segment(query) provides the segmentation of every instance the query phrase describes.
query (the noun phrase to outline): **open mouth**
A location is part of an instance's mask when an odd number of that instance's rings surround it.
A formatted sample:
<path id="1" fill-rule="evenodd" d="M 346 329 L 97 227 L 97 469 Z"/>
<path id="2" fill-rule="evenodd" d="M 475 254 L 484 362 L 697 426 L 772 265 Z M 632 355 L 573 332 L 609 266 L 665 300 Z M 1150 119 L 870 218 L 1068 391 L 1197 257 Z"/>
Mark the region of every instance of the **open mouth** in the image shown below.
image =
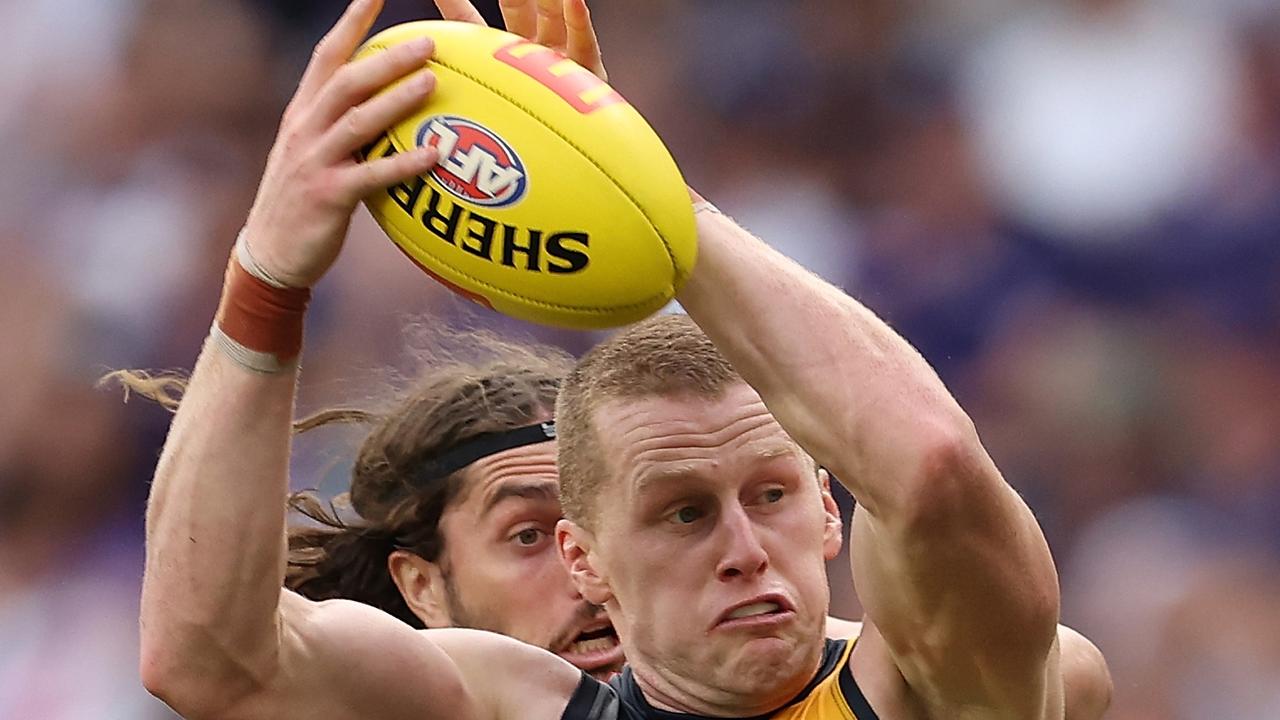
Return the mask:
<path id="1" fill-rule="evenodd" d="M 737 608 L 727 615 L 727 619 L 731 620 L 757 616 L 777 614 L 783 612 L 782 606 L 775 602 L 758 602 Z"/>
<path id="2" fill-rule="evenodd" d="M 779 594 L 769 594 L 749 600 L 731 608 L 723 613 L 716 623 L 717 626 L 739 626 L 766 625 L 784 620 L 794 615 L 795 609 L 785 597 Z"/>
<path id="3" fill-rule="evenodd" d="M 611 625 L 579 634 L 565 651 L 576 654 L 587 654 L 609 649 L 618 644 L 618 639 L 613 627 Z"/>
<path id="4" fill-rule="evenodd" d="M 611 624 L 606 625 L 581 632 L 563 649 L 557 654 L 579 668 L 591 673 L 615 670 L 620 667 L 623 661 L 623 652 L 616 632 Z"/>

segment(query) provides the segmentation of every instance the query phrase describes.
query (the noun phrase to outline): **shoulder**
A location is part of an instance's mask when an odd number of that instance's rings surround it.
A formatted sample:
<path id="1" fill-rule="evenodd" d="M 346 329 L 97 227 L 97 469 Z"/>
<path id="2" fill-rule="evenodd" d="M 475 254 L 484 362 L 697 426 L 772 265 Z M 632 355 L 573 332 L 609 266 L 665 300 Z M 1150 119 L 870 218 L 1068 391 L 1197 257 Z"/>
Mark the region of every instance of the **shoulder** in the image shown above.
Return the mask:
<path id="1" fill-rule="evenodd" d="M 359 602 L 340 599 L 313 602 L 286 590 L 282 604 L 286 631 L 300 631 L 316 640 L 341 644 L 352 649 L 370 646 L 378 647 L 388 654 L 426 654 L 447 657 L 465 678 L 481 678 L 486 685 L 500 681 L 518 684 L 530 682 L 558 688 L 567 687 L 570 694 L 578 681 L 578 670 L 566 661 L 547 651 L 500 634 L 481 630 L 458 628 L 417 630 L 380 610 Z"/>
<path id="2" fill-rule="evenodd" d="M 238 718 L 293 718 L 322 716 L 336 718 L 377 717 L 389 719 L 440 720 L 486 719 L 493 716 L 479 700 L 481 686 L 467 678 L 439 645 L 420 636 L 410 626 L 375 608 L 348 600 L 311 601 L 285 589 L 280 596 L 277 632 L 279 639 L 271 672 L 255 679 L 251 688 L 225 703 L 215 717 Z"/>
<path id="3" fill-rule="evenodd" d="M 1106 661 L 1100 650 L 1089 640 L 1078 632 L 1064 625 L 1058 627 L 1058 638 L 1061 656 L 1061 668 L 1066 709 L 1066 720 L 1094 720 L 1101 717 L 1110 705 L 1113 685 Z"/>
<path id="4" fill-rule="evenodd" d="M 281 601 L 283 646 L 291 666 L 308 668 L 313 683 L 323 682 L 327 689 L 358 701 L 353 704 L 366 710 L 392 704 L 401 709 L 418 707 L 418 717 L 472 718 L 558 720 L 581 676 L 578 670 L 554 654 L 496 633 L 464 629 L 418 630 L 371 606 L 348 600 L 309 601 L 286 590 Z"/>
<path id="5" fill-rule="evenodd" d="M 431 639 L 452 659 L 472 687 L 486 695 L 485 699 L 495 710 L 495 717 L 535 720 L 558 720 L 583 678 L 581 671 L 553 653 L 500 634 L 478 630 L 451 628 L 415 631 Z"/>

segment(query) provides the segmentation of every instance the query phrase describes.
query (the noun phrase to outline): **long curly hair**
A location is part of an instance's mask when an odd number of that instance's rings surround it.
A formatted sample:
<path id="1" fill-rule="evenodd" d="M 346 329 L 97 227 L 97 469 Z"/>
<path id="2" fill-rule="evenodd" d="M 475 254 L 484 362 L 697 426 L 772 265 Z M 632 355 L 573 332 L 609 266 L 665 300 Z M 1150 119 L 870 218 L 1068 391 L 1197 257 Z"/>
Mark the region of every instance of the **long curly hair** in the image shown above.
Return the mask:
<path id="1" fill-rule="evenodd" d="M 467 467 L 440 477 L 423 471 L 439 453 L 478 435 L 522 427 L 552 417 L 560 383 L 572 367 L 572 357 L 552 347 L 506 342 L 487 332 L 473 331 L 450 337 L 465 349 L 469 359 L 433 363 L 382 412 L 345 408 L 327 410 L 293 423 L 296 434 L 334 424 L 359 424 L 371 427 L 356 453 L 349 489 L 327 502 L 312 490 L 292 493 L 286 503 L 295 520 L 288 529 L 288 561 L 285 586 L 313 600 L 345 598 L 375 606 L 413 626 L 425 626 L 404 601 L 388 570 L 388 556 L 399 548 L 436 563 L 446 548 L 438 523 L 446 509 L 465 491 Z M 104 377 L 175 412 L 188 381 L 180 374 L 122 370 Z"/>

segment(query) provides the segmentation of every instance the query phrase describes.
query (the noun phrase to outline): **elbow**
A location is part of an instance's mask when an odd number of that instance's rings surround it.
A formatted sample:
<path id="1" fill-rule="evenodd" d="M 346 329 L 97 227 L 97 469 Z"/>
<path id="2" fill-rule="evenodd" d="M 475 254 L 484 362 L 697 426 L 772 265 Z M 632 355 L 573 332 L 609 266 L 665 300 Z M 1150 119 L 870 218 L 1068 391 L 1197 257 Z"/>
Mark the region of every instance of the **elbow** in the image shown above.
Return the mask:
<path id="1" fill-rule="evenodd" d="M 1032 513 L 1013 488 L 1005 482 L 972 431 L 938 432 L 922 455 L 918 471 L 904 499 L 902 530 L 918 542 L 983 558 L 990 568 L 1009 568 L 998 579 L 1016 592 L 1019 601 L 1012 604 L 1007 627 L 1019 629 L 1017 642 L 1039 653 L 1047 653 L 1054 641 L 1061 608 L 1057 574 L 1047 545 Z"/>
<path id="2" fill-rule="evenodd" d="M 225 672 L 213 661 L 219 653 L 190 650 L 196 645 L 149 640 L 144 637 L 139 658 L 139 674 L 142 685 L 149 693 L 162 701 L 184 718 L 199 720 L 225 717 L 231 707 L 248 696 L 246 683 Z"/>
<path id="3" fill-rule="evenodd" d="M 899 497 L 902 522 L 913 534 L 922 533 L 930 534 L 953 531 L 961 528 L 983 511 L 985 505 L 996 500 L 996 493 L 1003 482 L 970 427 L 937 427 L 919 432 L 915 463 L 899 485 Z"/>
<path id="4" fill-rule="evenodd" d="M 1068 718 L 1101 718 L 1112 703 L 1114 684 L 1106 661 L 1100 650 L 1088 639 L 1071 629 L 1063 627 L 1062 664 Z"/>
<path id="5" fill-rule="evenodd" d="M 194 673 L 196 646 L 192 638 L 176 631 L 175 624 L 167 618 L 158 616 L 153 612 L 154 608 L 144 595 L 140 627 L 141 631 L 139 665 L 140 680 L 147 691 L 171 704 L 170 700 Z"/>
<path id="6" fill-rule="evenodd" d="M 166 673 L 161 660 L 156 656 L 155 652 L 144 645 L 142 649 L 139 664 L 139 674 L 143 687 L 151 694 L 167 702 L 166 697 L 168 693 L 167 686 L 169 682 L 169 677 Z"/>
<path id="7" fill-rule="evenodd" d="M 170 649 L 158 647 L 153 643 L 144 642 L 141 651 L 139 670 L 142 686 L 151 694 L 185 717 L 208 717 L 209 713 L 203 712 L 190 677 L 183 672 L 181 660 Z"/>
<path id="8" fill-rule="evenodd" d="M 139 667 L 140 678 L 145 690 L 167 702 L 175 693 L 175 689 L 183 683 L 183 669 L 184 661 L 180 653 L 181 643 L 169 643 L 153 636 L 147 630 L 144 617 L 143 631 L 140 650 Z"/>
<path id="9" fill-rule="evenodd" d="M 1089 710 L 1088 717 L 1101 718 L 1111 706 L 1114 692 L 1114 682 L 1104 661 L 1100 667 L 1097 674 L 1093 680 L 1093 686 L 1087 692 L 1085 701 Z"/>

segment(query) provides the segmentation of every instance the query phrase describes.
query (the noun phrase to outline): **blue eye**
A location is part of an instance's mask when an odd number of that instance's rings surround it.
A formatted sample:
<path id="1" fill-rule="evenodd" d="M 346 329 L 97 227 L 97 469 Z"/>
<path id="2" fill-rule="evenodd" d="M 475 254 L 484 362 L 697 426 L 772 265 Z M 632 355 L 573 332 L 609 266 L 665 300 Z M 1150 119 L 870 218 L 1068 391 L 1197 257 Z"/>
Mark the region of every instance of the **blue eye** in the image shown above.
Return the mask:
<path id="1" fill-rule="evenodd" d="M 775 503 L 781 501 L 784 496 L 784 491 L 780 488 L 774 488 L 766 491 L 763 495 L 765 502 L 770 503 Z"/>

